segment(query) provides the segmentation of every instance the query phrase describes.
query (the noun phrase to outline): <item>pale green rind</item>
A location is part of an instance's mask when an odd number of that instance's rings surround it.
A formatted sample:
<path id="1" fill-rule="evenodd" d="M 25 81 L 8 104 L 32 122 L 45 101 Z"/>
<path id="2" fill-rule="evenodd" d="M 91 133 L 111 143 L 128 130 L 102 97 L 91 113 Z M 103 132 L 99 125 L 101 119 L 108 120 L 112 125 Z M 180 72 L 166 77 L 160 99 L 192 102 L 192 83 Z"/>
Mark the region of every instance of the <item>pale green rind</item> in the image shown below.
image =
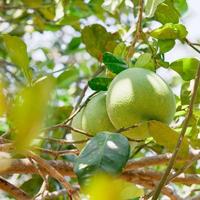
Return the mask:
<path id="1" fill-rule="evenodd" d="M 175 98 L 171 90 L 165 82 L 157 75 L 152 71 L 141 68 L 132 68 L 119 73 L 111 83 L 109 87 L 106 101 L 107 105 L 107 110 L 109 117 L 115 128 L 127 127 L 140 122 L 144 121 L 153 120 L 157 120 L 168 124 L 172 121 L 176 109 Z M 128 136 L 137 135 L 136 139 L 140 136 L 140 132 L 132 134 L 137 130 L 132 129 L 132 132 L 127 130 Z"/>

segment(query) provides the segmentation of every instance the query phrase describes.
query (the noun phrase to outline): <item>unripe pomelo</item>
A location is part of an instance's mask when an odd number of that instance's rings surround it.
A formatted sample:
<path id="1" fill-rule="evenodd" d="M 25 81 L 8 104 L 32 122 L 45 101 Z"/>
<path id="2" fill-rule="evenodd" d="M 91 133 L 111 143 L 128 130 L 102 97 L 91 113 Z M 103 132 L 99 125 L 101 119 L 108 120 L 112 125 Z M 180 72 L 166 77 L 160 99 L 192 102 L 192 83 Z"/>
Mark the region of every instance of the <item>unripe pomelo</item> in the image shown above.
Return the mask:
<path id="1" fill-rule="evenodd" d="M 157 120 L 168 124 L 171 122 L 174 116 L 176 108 L 176 104 L 174 95 L 169 87 L 162 78 L 153 72 L 149 70 L 141 68 L 131 68 L 122 72 L 115 77 L 109 86 L 106 100 L 107 110 L 110 119 L 113 125 L 118 129 L 124 127 L 128 127 L 132 125 L 150 120 Z M 141 127 L 137 128 L 124 132 L 124 134 L 134 139 L 142 139 L 148 136 L 147 124 L 145 122 Z"/>
<path id="2" fill-rule="evenodd" d="M 115 129 L 110 120 L 107 113 L 106 106 L 106 93 L 104 92 L 99 92 L 99 93 L 92 97 L 90 101 L 87 104 L 74 118 L 72 122 L 72 127 L 83 130 L 84 131 L 90 134 L 95 135 L 99 132 L 104 131 L 114 131 Z M 72 136 L 74 140 L 78 140 L 86 139 L 87 137 L 79 133 L 72 131 Z"/>

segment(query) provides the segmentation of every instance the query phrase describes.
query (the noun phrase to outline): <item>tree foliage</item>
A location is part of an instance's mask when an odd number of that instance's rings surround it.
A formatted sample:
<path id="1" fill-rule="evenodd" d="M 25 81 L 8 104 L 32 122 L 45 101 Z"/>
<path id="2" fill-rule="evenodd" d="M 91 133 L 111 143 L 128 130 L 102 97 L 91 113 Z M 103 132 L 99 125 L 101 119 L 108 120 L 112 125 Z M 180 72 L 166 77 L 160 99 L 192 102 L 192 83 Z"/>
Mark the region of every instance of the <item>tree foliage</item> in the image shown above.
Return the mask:
<path id="1" fill-rule="evenodd" d="M 172 50 L 178 42 L 189 46 L 195 51 L 200 53 L 197 42 L 188 40 L 188 30 L 181 20 L 182 16 L 188 11 L 187 0 L 39 0 L 1 0 L 0 5 L 0 152 L 0 189 L 6 191 L 0 193 L 0 198 L 31 199 L 89 199 L 93 200 L 113 198 L 123 200 L 144 198 L 163 199 L 167 196 L 171 199 L 185 198 L 184 190 L 188 190 L 188 198 L 199 197 L 198 193 L 200 181 L 199 173 L 200 125 L 200 92 L 198 88 L 200 76 L 200 64 L 198 59 L 193 57 L 184 57 L 173 61 L 167 60 L 165 55 Z M 176 99 L 176 111 L 173 121 L 168 125 L 153 119 L 144 122 L 149 131 L 149 136 L 141 140 L 136 140 L 123 135 L 124 131 L 142 126 L 145 124 L 134 124 L 130 127 L 122 127 L 113 133 L 105 131 L 98 133 L 94 136 L 87 132 L 72 126 L 72 119 L 83 109 L 96 93 L 108 90 L 110 84 L 115 77 L 123 71 L 133 67 L 145 68 L 158 74 L 162 72 L 162 77 L 173 91 Z M 72 141 L 71 131 L 83 134 L 85 139 Z M 85 147 L 80 152 L 77 148 L 77 143 Z M 14 176 L 16 184 L 10 184 Z M 113 186 L 115 192 L 111 192 Z"/>

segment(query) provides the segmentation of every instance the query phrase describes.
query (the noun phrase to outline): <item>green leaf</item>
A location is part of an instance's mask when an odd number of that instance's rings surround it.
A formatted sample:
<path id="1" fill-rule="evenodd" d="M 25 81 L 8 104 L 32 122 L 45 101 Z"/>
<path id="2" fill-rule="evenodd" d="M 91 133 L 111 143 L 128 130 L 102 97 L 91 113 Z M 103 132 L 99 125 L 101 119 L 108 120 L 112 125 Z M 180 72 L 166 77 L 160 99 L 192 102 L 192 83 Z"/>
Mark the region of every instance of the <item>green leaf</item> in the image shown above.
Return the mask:
<path id="1" fill-rule="evenodd" d="M 165 0 L 164 2 L 160 4 L 157 8 L 154 16 L 155 20 L 156 20 L 162 23 L 163 24 L 169 23 L 173 23 L 175 24 L 179 22 L 179 14 L 177 10 L 175 9 L 173 4 L 171 0 Z"/>
<path id="2" fill-rule="evenodd" d="M 123 43 L 125 42 L 122 42 L 120 43 L 115 47 L 113 52 L 114 56 L 121 57 L 121 58 L 125 58 L 125 57 L 127 53 L 127 48 L 125 44 Z"/>
<path id="3" fill-rule="evenodd" d="M 68 88 L 70 85 L 70 84 L 74 82 L 78 79 L 79 75 L 79 70 L 73 67 L 74 68 L 70 68 L 62 73 L 57 77 L 57 83 L 58 87 L 64 88 Z"/>
<path id="4" fill-rule="evenodd" d="M 166 0 L 147 0 L 147 2 L 145 6 L 145 12 L 146 14 L 149 18 L 154 16 L 154 14 L 159 4 L 160 4 Z"/>
<path id="5" fill-rule="evenodd" d="M 28 0 L 22 0 L 23 3 L 27 6 L 31 8 L 36 8 L 40 6 L 42 4 L 43 0 L 36 0 L 32 1 Z"/>
<path id="6" fill-rule="evenodd" d="M 140 55 L 137 60 L 135 64 L 135 67 L 144 68 L 146 68 L 150 70 L 154 71 L 155 68 L 153 59 L 152 58 L 152 54 L 150 53 L 145 53 L 141 55 Z"/>
<path id="7" fill-rule="evenodd" d="M 97 59 L 101 61 L 102 59 L 103 53 L 107 51 L 112 52 L 120 39 L 120 37 L 118 33 L 114 33 L 112 34 L 106 31 L 106 29 L 102 26 L 98 24 L 94 24 L 90 26 L 86 26 L 82 31 L 82 40 L 83 42 L 86 46 L 87 51 L 93 56 L 97 58 Z"/>
<path id="8" fill-rule="evenodd" d="M 110 71 L 116 74 L 117 74 L 124 70 L 128 68 L 127 64 L 121 59 L 114 56 L 113 54 L 106 52 L 105 54 L 104 52 L 103 58 L 103 62 Z"/>
<path id="9" fill-rule="evenodd" d="M 22 152 L 28 148 L 35 137 L 39 134 L 45 115 L 49 99 L 54 85 L 54 81 L 55 81 L 53 77 L 44 77 L 39 80 L 32 86 L 22 89 L 18 94 L 13 101 L 11 105 L 9 117 L 9 121 L 12 129 L 12 137 L 14 140 L 15 148 L 17 152 Z"/>
<path id="10" fill-rule="evenodd" d="M 93 90 L 98 91 L 107 91 L 108 87 L 112 80 L 112 78 L 101 77 L 98 77 L 94 78 L 89 81 L 88 82 L 89 87 Z"/>
<path id="11" fill-rule="evenodd" d="M 116 10 L 117 12 L 117 7 L 121 4 L 123 0 L 104 0 L 104 4 L 103 2 L 102 6 L 106 11 L 112 13 L 110 14 L 115 14 Z"/>
<path id="12" fill-rule="evenodd" d="M 150 33 L 152 37 L 163 40 L 170 39 L 184 39 L 187 35 L 188 33 L 184 25 L 180 24 L 176 24 L 168 23 L 164 25 L 159 28 L 158 28 L 154 30 Z"/>
<path id="13" fill-rule="evenodd" d="M 31 72 L 29 68 L 29 58 L 27 52 L 27 47 L 26 45 L 19 37 L 7 35 L 3 35 L 3 37 L 6 49 L 13 63 L 17 65 L 21 69 L 24 74 L 24 75 L 29 82 L 30 84 L 32 77 Z"/>
<path id="14" fill-rule="evenodd" d="M 198 67 L 200 63 L 198 59 L 194 58 L 181 58 L 183 59 L 179 59 L 175 61 L 170 64 L 170 68 L 174 70 L 178 73 L 180 74 L 180 76 L 184 79 L 182 80 L 188 81 L 195 78 L 195 77 L 197 70 Z"/>
<path id="15" fill-rule="evenodd" d="M 158 40 L 158 43 L 157 43 L 159 47 L 161 53 L 165 53 L 169 51 L 173 48 L 175 44 L 175 40 Z"/>
<path id="16" fill-rule="evenodd" d="M 33 175 L 33 177 L 27 181 L 22 184 L 20 188 L 24 191 L 31 195 L 32 196 L 34 196 L 39 190 L 42 184 L 43 180 L 40 176 L 36 175 Z"/>
<path id="17" fill-rule="evenodd" d="M 67 50 L 67 51 L 71 51 L 75 50 L 80 46 L 81 42 L 81 37 L 74 37 L 70 42 L 68 45 Z"/>
<path id="18" fill-rule="evenodd" d="M 127 138 L 120 134 L 116 133 L 104 132 L 100 132 L 88 142 L 78 157 L 75 163 L 74 171 L 78 177 L 80 183 L 82 183 L 87 179 L 93 174 L 96 172 L 105 172 L 111 174 L 117 174 L 121 172 L 127 161 L 129 157 L 130 146 L 129 145 Z"/>
<path id="19" fill-rule="evenodd" d="M 51 4 L 53 5 L 46 5 L 41 8 L 38 9 L 41 14 L 42 14 L 45 19 L 49 20 L 53 20 L 55 17 L 56 13 L 55 9 L 55 5 Z"/>
<path id="20" fill-rule="evenodd" d="M 175 0 L 173 1 L 174 3 L 175 8 L 179 11 L 180 15 L 181 14 L 185 13 L 188 9 L 188 5 L 186 0 Z"/>
<path id="21" fill-rule="evenodd" d="M 168 149 L 168 151 L 173 152 L 177 143 L 179 136 L 179 134 L 175 131 L 169 127 L 165 124 L 158 121 L 153 120 L 148 122 L 149 132 L 150 134 L 158 144 L 162 145 Z M 189 149 L 189 144 L 186 138 L 184 138 L 179 152 L 181 156 L 185 156 L 188 155 Z"/>

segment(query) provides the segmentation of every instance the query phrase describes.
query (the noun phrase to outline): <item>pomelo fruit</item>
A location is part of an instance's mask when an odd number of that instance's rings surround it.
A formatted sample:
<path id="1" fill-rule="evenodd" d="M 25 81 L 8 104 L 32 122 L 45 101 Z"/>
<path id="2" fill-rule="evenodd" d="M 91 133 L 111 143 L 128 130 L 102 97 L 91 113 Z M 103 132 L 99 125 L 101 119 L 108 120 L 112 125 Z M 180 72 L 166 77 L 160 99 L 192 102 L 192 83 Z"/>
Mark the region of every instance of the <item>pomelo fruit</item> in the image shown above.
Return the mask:
<path id="1" fill-rule="evenodd" d="M 128 127 L 132 125 L 150 120 L 157 120 L 169 124 L 172 120 L 174 116 L 176 108 L 176 104 L 174 94 L 164 80 L 155 73 L 149 70 L 142 68 L 131 68 L 122 72 L 115 77 L 111 83 L 108 89 L 106 101 L 107 111 L 110 119 L 112 123 L 115 127 L 117 129 L 124 127 Z M 136 139 L 143 139 L 148 137 L 148 132 L 147 123 L 143 123 L 142 125 L 137 128 L 132 129 L 128 131 L 124 132 L 124 134 L 131 138 Z"/>
<path id="2" fill-rule="evenodd" d="M 72 123 L 72 127 L 88 132 L 89 134 L 96 135 L 96 133 L 103 131 L 111 131 L 109 132 L 115 131 L 115 129 L 110 120 L 107 113 L 106 106 L 106 92 L 101 91 L 97 94 L 91 98 L 91 99 L 87 104 L 73 119 Z M 79 133 L 72 131 L 72 136 L 74 140 L 82 140 L 87 138 L 87 137 Z M 76 145 L 77 147 L 82 145 Z"/>

